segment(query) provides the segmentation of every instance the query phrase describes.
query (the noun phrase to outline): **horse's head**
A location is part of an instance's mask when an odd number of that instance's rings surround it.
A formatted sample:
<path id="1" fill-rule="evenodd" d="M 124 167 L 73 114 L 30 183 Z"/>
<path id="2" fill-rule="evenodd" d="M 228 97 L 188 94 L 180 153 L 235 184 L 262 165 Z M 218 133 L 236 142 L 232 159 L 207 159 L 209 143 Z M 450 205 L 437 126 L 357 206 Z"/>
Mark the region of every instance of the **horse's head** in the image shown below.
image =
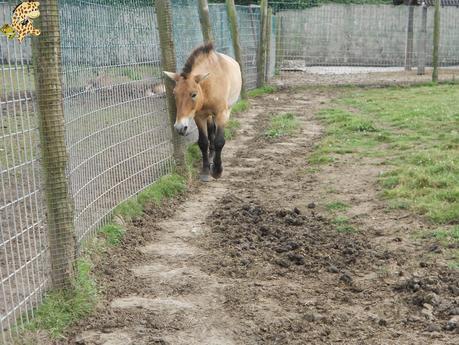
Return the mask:
<path id="1" fill-rule="evenodd" d="M 170 79 L 175 82 L 174 95 L 176 101 L 177 113 L 174 127 L 179 134 L 186 135 L 187 131 L 190 126 L 190 120 L 193 119 L 196 113 L 201 110 L 204 102 L 203 92 L 200 83 L 208 77 L 209 73 L 193 76 L 185 76 L 175 73 L 164 71 L 165 75 Z"/>

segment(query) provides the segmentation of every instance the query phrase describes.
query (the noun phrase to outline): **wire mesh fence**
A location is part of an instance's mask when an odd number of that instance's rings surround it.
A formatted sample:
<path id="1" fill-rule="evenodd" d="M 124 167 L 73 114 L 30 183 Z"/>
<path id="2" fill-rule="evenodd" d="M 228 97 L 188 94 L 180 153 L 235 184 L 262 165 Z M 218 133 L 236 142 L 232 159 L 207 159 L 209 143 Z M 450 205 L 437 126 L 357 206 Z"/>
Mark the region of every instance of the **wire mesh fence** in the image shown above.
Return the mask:
<path id="1" fill-rule="evenodd" d="M 5 329 L 11 328 L 19 317 L 29 321 L 33 316 L 33 309 L 41 300 L 43 292 L 47 285 L 48 271 L 44 223 L 44 212 L 41 199 L 38 151 L 37 149 L 38 133 L 34 100 L 30 45 L 21 46 L 5 40 L 1 45 L 0 82 L 0 250 L 0 342 L 6 340 Z M 7 22 L 9 14 L 16 4 L 2 1 L 0 5 L 0 22 Z"/>
<path id="2" fill-rule="evenodd" d="M 319 6 L 305 6 L 302 1 L 276 2 L 272 4 L 276 11 L 275 20 L 276 39 L 277 69 L 286 75 L 290 75 L 289 71 L 319 74 L 337 75 L 378 72 L 398 73 L 393 81 L 412 81 L 416 81 L 412 76 L 420 65 L 432 66 L 434 7 L 428 7 L 426 25 L 423 29 L 422 6 L 366 5 L 327 4 Z M 459 8 L 454 6 L 441 8 L 441 35 L 439 61 L 445 79 L 453 79 L 459 72 L 459 43 L 459 32 L 458 28 Z M 410 9 L 412 13 L 411 39 L 408 38 Z M 413 73 L 399 73 L 405 70 L 413 70 Z M 330 78 L 326 82 L 333 82 Z"/>
<path id="3" fill-rule="evenodd" d="M 173 139 L 168 116 L 157 20 L 152 0 L 110 0 L 59 0 L 61 46 L 62 84 L 65 142 L 68 163 L 65 174 L 69 184 L 69 196 L 73 203 L 76 250 L 106 222 L 115 207 L 173 169 Z M 0 116 L 0 337 L 5 343 L 15 322 L 30 320 L 45 291 L 49 288 L 51 267 L 49 244 L 62 239 L 50 238 L 44 216 L 42 162 L 38 151 L 40 144 L 38 128 L 37 93 L 29 38 L 21 45 L 2 36 L 0 40 L 1 77 Z M 317 7 L 314 2 L 292 0 L 271 2 L 274 14 L 269 21 L 267 76 L 295 71 L 300 84 L 307 79 L 301 72 L 330 73 L 338 76 L 353 69 L 360 71 L 400 71 L 405 68 L 409 9 L 404 6 L 346 5 L 331 4 Z M 189 53 L 203 41 L 196 0 L 172 0 L 173 35 L 177 70 L 181 70 Z M 257 53 L 260 37 L 261 14 L 259 6 L 237 6 L 236 10 L 242 54 L 242 66 L 248 90 L 257 85 Z M 440 64 L 454 77 L 459 61 L 458 7 L 444 7 L 442 13 Z M 234 52 L 226 5 L 210 3 L 209 11 L 216 50 L 234 57 Z M 422 26 L 421 6 L 414 9 L 412 63 L 414 69 L 423 56 L 427 67 L 431 64 L 433 9 L 428 9 L 425 44 L 421 40 Z M 16 1 L 0 1 L 0 20 L 8 23 Z M 192 143 L 197 137 L 196 126 L 183 141 Z"/>

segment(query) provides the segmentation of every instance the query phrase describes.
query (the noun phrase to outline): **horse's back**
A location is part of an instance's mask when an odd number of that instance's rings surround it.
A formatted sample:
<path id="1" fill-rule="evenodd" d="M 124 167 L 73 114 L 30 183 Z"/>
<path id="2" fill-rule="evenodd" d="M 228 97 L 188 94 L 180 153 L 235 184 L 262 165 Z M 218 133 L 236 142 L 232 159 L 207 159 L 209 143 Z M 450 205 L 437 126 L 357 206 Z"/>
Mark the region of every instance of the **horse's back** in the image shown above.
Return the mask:
<path id="1" fill-rule="evenodd" d="M 221 53 L 217 53 L 219 59 L 223 74 L 223 80 L 228 82 L 228 91 L 227 100 L 228 106 L 233 105 L 238 99 L 241 91 L 242 83 L 242 79 L 240 66 L 236 60 L 227 55 Z"/>

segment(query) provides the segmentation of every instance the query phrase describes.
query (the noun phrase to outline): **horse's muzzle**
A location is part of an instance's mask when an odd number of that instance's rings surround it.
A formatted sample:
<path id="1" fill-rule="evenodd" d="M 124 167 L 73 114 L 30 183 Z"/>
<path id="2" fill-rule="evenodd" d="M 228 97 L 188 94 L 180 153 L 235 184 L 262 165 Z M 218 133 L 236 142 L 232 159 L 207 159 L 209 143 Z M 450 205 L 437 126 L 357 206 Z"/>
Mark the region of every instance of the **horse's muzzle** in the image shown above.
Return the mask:
<path id="1" fill-rule="evenodd" d="M 176 129 L 177 133 L 183 136 L 185 136 L 187 132 L 188 126 L 181 124 L 175 124 L 174 127 Z"/>

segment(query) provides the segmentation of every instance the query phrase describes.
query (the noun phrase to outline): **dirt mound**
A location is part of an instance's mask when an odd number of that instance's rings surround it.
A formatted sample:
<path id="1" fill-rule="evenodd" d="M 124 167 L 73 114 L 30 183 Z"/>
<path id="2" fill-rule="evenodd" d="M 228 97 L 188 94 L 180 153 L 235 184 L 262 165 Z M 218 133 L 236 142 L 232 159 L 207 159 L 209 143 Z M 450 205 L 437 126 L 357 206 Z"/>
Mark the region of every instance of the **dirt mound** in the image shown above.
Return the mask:
<path id="1" fill-rule="evenodd" d="M 264 273 L 269 265 L 269 275 L 275 274 L 284 275 L 288 272 L 296 272 L 300 271 L 305 275 L 314 275 L 321 271 L 326 270 L 333 273 L 342 273 L 341 278 L 343 282 L 352 283 L 352 278 L 346 270 L 355 266 L 364 265 L 370 260 L 374 260 L 377 254 L 359 234 L 351 233 L 338 233 L 330 222 L 321 216 L 313 213 L 309 215 L 302 214 L 297 208 L 291 210 L 268 207 L 255 200 L 243 200 L 233 195 L 223 197 L 207 220 L 212 230 L 212 239 L 207 245 L 208 249 L 218 250 L 221 260 L 211 269 L 238 277 L 257 274 L 257 270 L 261 268 Z"/>

